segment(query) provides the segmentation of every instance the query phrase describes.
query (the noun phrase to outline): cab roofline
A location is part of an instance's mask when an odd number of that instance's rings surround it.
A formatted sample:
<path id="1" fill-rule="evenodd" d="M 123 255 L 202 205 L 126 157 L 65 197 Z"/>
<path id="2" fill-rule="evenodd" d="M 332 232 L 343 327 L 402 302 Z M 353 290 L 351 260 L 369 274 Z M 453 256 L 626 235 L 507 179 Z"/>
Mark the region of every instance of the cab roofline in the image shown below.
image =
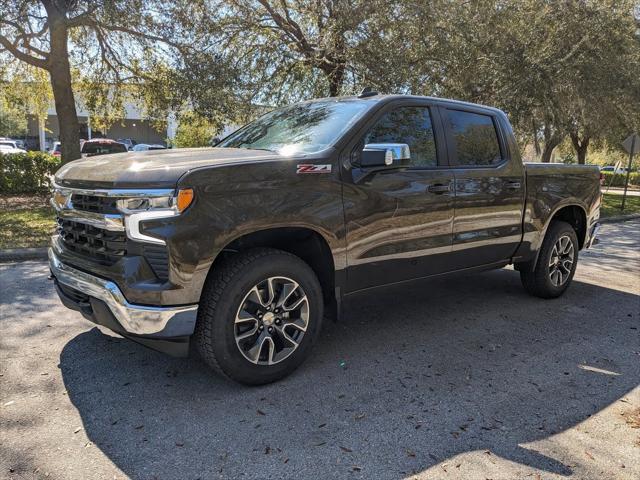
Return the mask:
<path id="1" fill-rule="evenodd" d="M 469 102 L 461 100 L 451 99 L 439 97 L 401 94 L 378 94 L 374 95 L 362 97 L 356 95 L 333 97 L 326 97 L 314 99 L 310 99 L 299 103 L 305 103 L 325 101 L 355 101 L 381 103 L 385 103 L 397 100 L 426 100 L 443 105 L 447 105 L 472 108 L 480 108 L 493 111 L 497 113 L 504 113 L 503 111 L 495 107 L 482 104 Z"/>

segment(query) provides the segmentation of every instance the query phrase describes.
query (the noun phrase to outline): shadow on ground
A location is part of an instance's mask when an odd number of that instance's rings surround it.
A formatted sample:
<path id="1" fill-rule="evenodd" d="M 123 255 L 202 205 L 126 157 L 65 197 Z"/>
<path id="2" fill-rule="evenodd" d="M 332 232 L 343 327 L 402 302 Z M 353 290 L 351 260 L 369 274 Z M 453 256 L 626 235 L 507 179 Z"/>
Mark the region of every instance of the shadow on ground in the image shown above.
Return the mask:
<path id="1" fill-rule="evenodd" d="M 252 389 L 217 379 L 199 361 L 173 359 L 93 329 L 72 339 L 61 353 L 61 369 L 68 395 L 82 417 L 87 435 L 123 472 L 133 478 L 273 478 L 310 477 L 399 478 L 425 469 L 462 452 L 481 449 L 534 468 L 563 475 L 572 474 L 572 466 L 519 445 L 547 437 L 574 426 L 626 394 L 640 383 L 640 363 L 638 359 L 638 296 L 576 281 L 562 299 L 545 301 L 527 296 L 521 289 L 516 272 L 505 270 L 427 282 L 369 293 L 352 301 L 342 324 L 328 324 L 311 359 L 292 376 L 276 384 Z"/>

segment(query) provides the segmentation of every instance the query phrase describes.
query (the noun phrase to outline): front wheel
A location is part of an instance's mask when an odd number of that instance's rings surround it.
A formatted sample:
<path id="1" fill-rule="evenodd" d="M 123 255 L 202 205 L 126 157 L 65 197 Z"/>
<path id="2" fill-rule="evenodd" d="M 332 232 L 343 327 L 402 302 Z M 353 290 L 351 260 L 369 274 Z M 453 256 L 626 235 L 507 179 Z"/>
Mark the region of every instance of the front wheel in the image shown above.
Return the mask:
<path id="1" fill-rule="evenodd" d="M 269 248 L 260 248 L 237 254 L 214 272 L 205 286 L 199 310 L 195 336 L 196 345 L 201 357 L 211 367 L 228 377 L 241 383 L 257 385 L 275 381 L 289 374 L 303 362 L 319 334 L 323 315 L 323 298 L 319 282 L 313 270 L 301 259 L 289 253 Z"/>
<path id="2" fill-rule="evenodd" d="M 570 284 L 575 273 L 578 259 L 578 243 L 575 231 L 568 223 L 561 221 L 554 221 L 549 227 L 542 245 L 534 270 L 524 269 L 520 271 L 521 280 L 526 290 L 532 295 L 543 298 L 556 298 L 563 294 Z"/>

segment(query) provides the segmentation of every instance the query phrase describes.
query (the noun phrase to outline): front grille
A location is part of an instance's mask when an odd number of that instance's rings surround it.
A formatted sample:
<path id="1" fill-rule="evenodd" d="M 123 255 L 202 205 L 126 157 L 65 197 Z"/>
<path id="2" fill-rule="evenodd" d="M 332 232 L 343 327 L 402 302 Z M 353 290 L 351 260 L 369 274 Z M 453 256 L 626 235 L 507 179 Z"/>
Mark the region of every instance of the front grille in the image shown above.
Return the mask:
<path id="1" fill-rule="evenodd" d="M 58 230 L 66 248 L 74 252 L 85 255 L 98 262 L 104 265 L 111 266 L 126 255 L 126 233 L 123 231 L 108 231 L 89 225 L 61 218 L 57 218 Z"/>
<path id="2" fill-rule="evenodd" d="M 168 280 L 168 253 L 166 247 L 161 245 L 155 245 L 145 244 L 143 247 L 143 254 L 149 264 L 158 278 L 162 280 Z"/>
<path id="3" fill-rule="evenodd" d="M 103 214 L 118 214 L 119 212 L 116 205 L 117 199 L 112 197 L 78 194 L 72 194 L 72 200 L 73 208 L 77 210 Z"/>

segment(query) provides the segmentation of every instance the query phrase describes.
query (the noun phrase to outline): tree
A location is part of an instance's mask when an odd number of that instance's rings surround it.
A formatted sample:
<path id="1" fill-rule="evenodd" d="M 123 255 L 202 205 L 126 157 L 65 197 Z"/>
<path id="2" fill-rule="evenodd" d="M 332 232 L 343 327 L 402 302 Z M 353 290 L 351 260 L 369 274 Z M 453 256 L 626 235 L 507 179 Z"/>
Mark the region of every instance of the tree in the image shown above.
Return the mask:
<path id="1" fill-rule="evenodd" d="M 342 92 L 348 78 L 355 84 L 359 64 L 367 59 L 357 54 L 371 36 L 371 32 L 383 18 L 387 18 L 396 2 L 379 0 L 278 0 L 226 0 L 215 1 L 204 27 L 211 36 L 211 41 L 220 52 L 228 52 L 233 56 L 234 64 L 242 74 L 239 79 L 252 101 L 280 103 L 284 100 L 309 96 L 334 96 Z"/>
<path id="2" fill-rule="evenodd" d="M 27 132 L 27 124 L 25 112 L 9 103 L 5 95 L 0 95 L 0 137 L 19 136 Z"/>
<path id="3" fill-rule="evenodd" d="M 175 142 L 175 147 L 201 147 L 210 146 L 213 136 L 221 129 L 222 125 L 216 125 L 205 118 L 192 113 L 187 113 L 181 117 L 181 120 L 176 133 Z"/>
<path id="4" fill-rule="evenodd" d="M 113 0 L 78 1 L 74 0 L 0 0 L 0 55 L 9 54 L 15 59 L 48 72 L 53 93 L 60 129 L 63 161 L 80 158 L 79 127 L 73 87 L 72 66 L 83 69 L 88 77 L 104 84 L 110 84 L 115 93 L 123 82 L 136 80 L 144 75 L 143 68 L 154 56 L 170 59 L 188 45 L 198 44 L 188 25 L 198 16 L 188 14 L 200 7 L 187 1 L 177 0 L 168 5 L 163 2 L 133 2 Z"/>
<path id="5" fill-rule="evenodd" d="M 554 150 L 568 135 L 574 140 L 580 162 L 584 159 L 590 140 L 617 129 L 622 118 L 640 120 L 638 38 L 633 34 L 632 0 L 590 0 L 579 2 L 559 2 L 548 0 L 522 0 L 518 1 L 480 0 L 472 2 L 451 2 L 435 0 L 430 2 L 403 2 L 404 32 L 396 34 L 396 45 L 402 40 L 408 47 L 398 50 L 405 58 L 394 62 L 410 66 L 403 68 L 405 87 L 415 93 L 437 94 L 497 106 L 508 113 L 522 142 L 533 142 L 543 162 L 549 162 Z M 399 68 L 386 68 L 377 75 L 384 78 L 385 70 L 393 75 Z M 422 18 L 430 20 L 410 23 L 409 18 Z M 395 80 L 397 88 L 404 87 Z"/>

